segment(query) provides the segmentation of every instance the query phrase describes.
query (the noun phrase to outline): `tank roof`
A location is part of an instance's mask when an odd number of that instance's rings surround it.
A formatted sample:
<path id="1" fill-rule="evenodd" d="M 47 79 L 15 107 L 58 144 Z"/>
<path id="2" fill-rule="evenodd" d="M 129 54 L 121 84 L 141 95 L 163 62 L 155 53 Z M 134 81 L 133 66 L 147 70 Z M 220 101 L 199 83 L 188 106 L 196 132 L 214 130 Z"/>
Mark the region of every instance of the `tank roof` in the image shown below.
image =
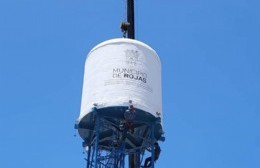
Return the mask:
<path id="1" fill-rule="evenodd" d="M 144 47 L 148 49 L 154 53 L 154 55 L 156 55 L 159 62 L 161 62 L 159 57 L 157 53 L 153 48 L 146 44 L 140 41 L 134 39 L 124 38 L 116 38 L 108 40 L 107 40 L 103 42 L 102 42 L 94 47 L 89 53 L 89 54 L 95 50 L 106 45 L 118 43 L 130 43 L 139 45 Z"/>

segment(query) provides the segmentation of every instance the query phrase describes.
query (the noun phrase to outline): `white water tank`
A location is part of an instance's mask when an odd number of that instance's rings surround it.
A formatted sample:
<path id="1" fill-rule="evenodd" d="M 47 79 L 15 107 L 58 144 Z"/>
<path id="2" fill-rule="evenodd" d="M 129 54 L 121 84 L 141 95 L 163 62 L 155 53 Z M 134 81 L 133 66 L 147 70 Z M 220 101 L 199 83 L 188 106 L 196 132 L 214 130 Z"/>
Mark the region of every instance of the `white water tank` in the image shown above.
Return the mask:
<path id="1" fill-rule="evenodd" d="M 155 117 L 162 117 L 162 99 L 161 76 L 161 65 L 160 60 L 156 52 L 149 46 L 139 41 L 125 38 L 119 38 L 106 41 L 98 45 L 91 50 L 87 57 L 85 65 L 84 80 L 80 115 L 78 121 L 87 115 L 92 112 L 93 105 L 97 104 L 100 108 L 129 106 L 129 99 L 134 103 L 135 108 L 150 114 Z"/>

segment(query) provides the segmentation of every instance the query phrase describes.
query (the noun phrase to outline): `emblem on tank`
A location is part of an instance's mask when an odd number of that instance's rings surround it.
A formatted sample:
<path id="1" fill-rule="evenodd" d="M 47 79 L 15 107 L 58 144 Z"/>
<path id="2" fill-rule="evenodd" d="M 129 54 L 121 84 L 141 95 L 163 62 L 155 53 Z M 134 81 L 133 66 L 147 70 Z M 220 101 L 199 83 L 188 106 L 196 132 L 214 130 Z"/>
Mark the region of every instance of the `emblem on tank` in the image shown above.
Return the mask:
<path id="1" fill-rule="evenodd" d="M 131 66 L 136 66 L 138 62 L 139 54 L 137 50 L 128 50 L 130 49 L 126 50 L 125 49 L 126 63 L 127 64 Z"/>

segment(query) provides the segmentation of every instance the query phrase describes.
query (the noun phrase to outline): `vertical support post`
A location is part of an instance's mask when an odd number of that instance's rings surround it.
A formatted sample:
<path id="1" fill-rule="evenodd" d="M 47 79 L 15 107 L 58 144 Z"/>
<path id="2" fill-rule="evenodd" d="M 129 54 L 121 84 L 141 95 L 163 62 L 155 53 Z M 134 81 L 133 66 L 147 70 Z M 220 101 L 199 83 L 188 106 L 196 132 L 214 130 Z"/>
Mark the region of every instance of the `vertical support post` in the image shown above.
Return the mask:
<path id="1" fill-rule="evenodd" d="M 136 153 L 129 154 L 129 168 L 139 168 L 140 166 L 140 152 L 136 152 Z"/>
<path id="2" fill-rule="evenodd" d="M 134 159 L 134 154 L 129 154 L 128 158 L 129 162 L 129 168 L 135 168 Z"/>
<path id="3" fill-rule="evenodd" d="M 96 115 L 95 131 L 96 140 L 95 143 L 95 154 L 94 163 L 94 167 L 97 168 L 98 160 L 98 149 L 99 135 L 100 121 L 100 117 L 98 113 L 97 114 L 97 110 L 98 109 L 94 108 L 95 111 L 94 111 Z"/>
<path id="4" fill-rule="evenodd" d="M 88 152 L 87 156 L 88 154 L 87 161 L 87 168 L 90 168 L 90 161 L 91 149 L 91 145 L 89 145 L 88 148 Z"/>
<path id="5" fill-rule="evenodd" d="M 127 22 L 131 24 L 129 25 L 128 30 L 128 38 L 133 39 L 135 39 L 135 31 L 134 16 L 134 0 L 127 0 Z"/>
<path id="6" fill-rule="evenodd" d="M 140 168 L 139 167 L 141 166 L 140 159 L 140 151 L 138 151 L 135 156 L 136 163 L 136 167 Z"/>
<path id="7" fill-rule="evenodd" d="M 125 164 L 125 142 L 123 142 L 120 153 L 120 156 L 121 168 L 124 168 Z"/>
<path id="8" fill-rule="evenodd" d="M 155 161 L 154 156 L 154 141 L 155 143 L 154 138 L 155 140 L 154 135 L 154 123 L 152 123 L 151 128 L 151 152 L 152 156 L 151 163 L 151 168 L 154 168 L 154 159 Z"/>

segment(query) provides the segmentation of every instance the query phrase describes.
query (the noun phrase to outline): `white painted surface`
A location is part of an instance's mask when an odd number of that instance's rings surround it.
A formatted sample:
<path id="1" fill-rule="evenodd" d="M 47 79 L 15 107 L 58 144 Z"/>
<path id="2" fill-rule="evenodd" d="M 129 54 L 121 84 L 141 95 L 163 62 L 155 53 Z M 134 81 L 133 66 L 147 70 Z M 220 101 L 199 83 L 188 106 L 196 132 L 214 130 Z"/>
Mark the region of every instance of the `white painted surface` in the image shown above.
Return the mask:
<path id="1" fill-rule="evenodd" d="M 98 104 L 100 107 L 123 106 L 129 106 L 129 100 L 132 100 L 135 107 L 145 111 L 157 117 L 156 111 L 160 113 L 162 118 L 161 71 L 161 65 L 159 57 L 153 49 L 147 45 L 141 42 L 136 40 L 120 38 L 121 39 L 114 39 L 103 42 L 91 50 L 87 57 L 85 65 L 84 79 L 82 96 L 81 109 L 79 120 L 91 111 L 94 103 Z"/>

